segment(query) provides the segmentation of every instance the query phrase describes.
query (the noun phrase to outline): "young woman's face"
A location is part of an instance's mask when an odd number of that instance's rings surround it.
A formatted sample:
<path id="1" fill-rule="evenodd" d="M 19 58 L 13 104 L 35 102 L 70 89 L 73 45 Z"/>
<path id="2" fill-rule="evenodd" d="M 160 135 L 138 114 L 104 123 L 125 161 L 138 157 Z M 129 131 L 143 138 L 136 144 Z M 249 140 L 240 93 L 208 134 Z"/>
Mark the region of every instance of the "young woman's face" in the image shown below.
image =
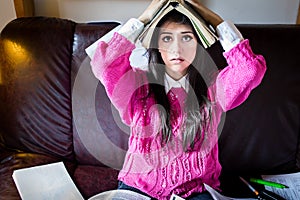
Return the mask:
<path id="1" fill-rule="evenodd" d="M 166 71 L 173 79 L 177 80 L 184 76 L 187 72 L 188 67 L 193 61 L 195 57 L 196 53 L 197 45 L 197 41 L 196 37 L 193 32 L 192 27 L 188 25 L 180 24 L 173 22 L 168 22 L 163 24 L 159 31 L 158 46 L 159 51 L 166 67 Z"/>

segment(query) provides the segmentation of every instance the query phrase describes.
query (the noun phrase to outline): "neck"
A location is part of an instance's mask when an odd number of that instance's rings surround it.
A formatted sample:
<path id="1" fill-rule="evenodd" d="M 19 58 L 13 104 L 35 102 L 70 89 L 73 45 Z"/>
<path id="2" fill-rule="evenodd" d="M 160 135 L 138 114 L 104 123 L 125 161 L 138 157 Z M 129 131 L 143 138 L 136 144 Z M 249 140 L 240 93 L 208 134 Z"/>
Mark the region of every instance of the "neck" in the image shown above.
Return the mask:
<path id="1" fill-rule="evenodd" d="M 187 74 L 187 71 L 183 72 L 175 72 L 167 70 L 166 69 L 166 73 L 173 79 L 177 81 L 179 80 Z"/>

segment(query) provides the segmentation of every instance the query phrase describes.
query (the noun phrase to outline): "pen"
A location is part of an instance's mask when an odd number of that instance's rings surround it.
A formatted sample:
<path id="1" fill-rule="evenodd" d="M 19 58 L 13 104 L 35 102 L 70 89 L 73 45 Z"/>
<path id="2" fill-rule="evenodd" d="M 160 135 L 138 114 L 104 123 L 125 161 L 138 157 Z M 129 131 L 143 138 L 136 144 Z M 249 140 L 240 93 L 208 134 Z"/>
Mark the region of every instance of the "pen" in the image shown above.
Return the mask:
<path id="1" fill-rule="evenodd" d="M 249 184 L 246 180 L 241 177 L 239 177 L 241 181 L 245 183 L 252 192 L 257 196 L 259 195 L 259 192 Z"/>
<path id="2" fill-rule="evenodd" d="M 284 189 L 282 188 L 289 188 L 288 186 L 278 183 L 264 180 L 255 178 L 250 178 L 250 182 L 252 182 L 260 184 L 267 186 L 278 188 Z"/>

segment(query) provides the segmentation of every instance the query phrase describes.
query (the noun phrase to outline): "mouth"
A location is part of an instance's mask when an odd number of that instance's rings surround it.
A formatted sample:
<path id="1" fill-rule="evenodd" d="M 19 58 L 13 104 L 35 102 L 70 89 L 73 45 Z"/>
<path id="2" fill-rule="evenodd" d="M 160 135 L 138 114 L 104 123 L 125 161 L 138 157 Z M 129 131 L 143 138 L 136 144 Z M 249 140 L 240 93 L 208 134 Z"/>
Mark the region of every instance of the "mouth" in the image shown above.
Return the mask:
<path id="1" fill-rule="evenodd" d="M 174 58 L 170 60 L 171 62 L 176 63 L 181 63 L 185 60 L 181 58 Z"/>

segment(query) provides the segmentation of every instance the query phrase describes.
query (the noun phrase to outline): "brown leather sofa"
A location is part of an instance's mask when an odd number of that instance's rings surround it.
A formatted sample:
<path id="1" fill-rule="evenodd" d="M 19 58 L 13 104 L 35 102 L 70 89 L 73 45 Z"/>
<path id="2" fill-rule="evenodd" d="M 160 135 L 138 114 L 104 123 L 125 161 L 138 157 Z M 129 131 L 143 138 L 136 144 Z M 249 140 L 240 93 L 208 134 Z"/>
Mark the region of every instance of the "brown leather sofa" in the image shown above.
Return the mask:
<path id="1" fill-rule="evenodd" d="M 12 21 L 1 31 L 0 46 L 0 155 L 0 199 L 20 199 L 19 195 L 12 179 L 12 170 L 43 164 L 64 161 L 69 173 L 85 199 L 105 190 L 115 189 L 117 185 L 117 173 L 121 166 L 127 146 L 128 130 L 121 122 L 116 111 L 108 99 L 103 87 L 92 74 L 85 48 L 118 24 L 114 22 L 78 23 L 64 19 L 40 17 L 20 18 Z M 224 114 L 224 123 L 220 127 L 219 145 L 220 149 L 220 159 L 223 169 L 221 180 L 224 193 L 233 196 L 246 196 L 238 179 L 238 175 L 248 176 L 253 175 L 287 173 L 300 171 L 300 25 L 259 25 L 237 25 L 244 37 L 249 39 L 255 53 L 265 55 L 268 68 L 266 75 L 261 84 L 241 106 Z M 226 65 L 220 44 L 216 43 L 208 50 L 220 69 Z"/>

